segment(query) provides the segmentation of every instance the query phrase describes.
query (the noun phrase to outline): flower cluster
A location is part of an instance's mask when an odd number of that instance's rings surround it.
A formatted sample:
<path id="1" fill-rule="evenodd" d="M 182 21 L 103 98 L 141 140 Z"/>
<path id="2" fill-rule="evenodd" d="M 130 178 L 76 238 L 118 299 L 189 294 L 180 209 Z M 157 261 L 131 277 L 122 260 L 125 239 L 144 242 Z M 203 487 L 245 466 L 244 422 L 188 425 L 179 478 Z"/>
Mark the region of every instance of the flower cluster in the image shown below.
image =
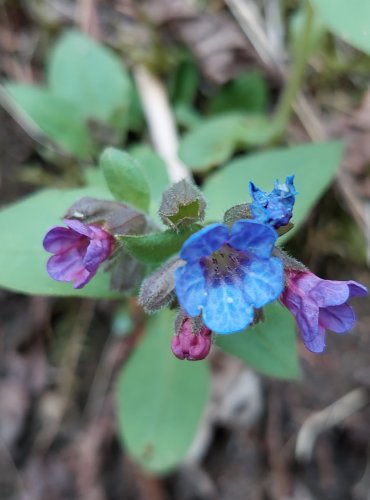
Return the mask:
<path id="1" fill-rule="evenodd" d="M 276 229 L 288 224 L 292 216 L 296 193 L 293 176 L 288 176 L 285 183 L 276 182 L 271 193 L 266 193 L 250 182 L 250 191 L 253 201 L 248 208 L 253 218 L 236 221 L 231 229 L 222 224 L 212 224 L 192 235 L 183 246 L 179 256 L 185 263 L 175 271 L 176 292 L 180 305 L 191 318 L 201 314 L 204 325 L 216 334 L 227 334 L 242 330 L 252 323 L 256 310 L 277 299 L 294 314 L 304 345 L 312 352 L 322 352 L 325 348 L 325 329 L 338 333 L 344 333 L 353 327 L 355 320 L 354 312 L 347 302 L 352 296 L 363 296 L 367 294 L 367 288 L 354 281 L 341 282 L 320 279 L 295 260 L 284 257 L 283 253 L 274 249 L 277 236 Z"/>
<path id="2" fill-rule="evenodd" d="M 262 316 L 262 307 L 276 299 L 291 312 L 295 319 L 304 344 L 310 351 L 318 353 L 324 351 L 326 329 L 340 334 L 350 330 L 355 322 L 354 312 L 347 302 L 351 297 L 367 295 L 367 288 L 354 281 L 334 281 L 321 279 L 276 247 L 279 229 L 286 225 L 289 231 L 296 194 L 293 176 L 288 176 L 283 184 L 277 180 L 270 194 L 250 183 L 251 203 L 232 207 L 232 217 L 225 216 L 225 223 L 209 224 L 193 233 L 183 244 L 178 257 L 173 257 L 142 282 L 138 301 L 149 314 L 165 306 L 181 308 L 171 346 L 174 355 L 180 359 L 198 360 L 208 356 L 212 343 L 212 334 L 229 334 L 243 330 Z M 120 251 L 115 239 L 121 235 L 144 233 L 150 225 L 143 215 L 124 205 L 87 199 L 77 203 L 71 212 L 79 214 L 85 211 L 86 223 L 72 218 L 65 219 L 66 227 L 54 227 L 45 235 L 44 249 L 54 254 L 47 262 L 47 271 L 52 278 L 61 281 L 72 281 L 75 288 L 81 288 L 93 277 L 102 263 L 111 258 L 115 250 Z M 170 213 L 180 217 L 178 225 L 182 224 L 181 212 L 187 224 L 203 220 L 204 210 L 198 189 L 184 185 L 184 181 L 170 189 Z M 198 203 L 190 221 L 188 211 L 184 207 L 185 201 L 188 207 Z M 168 197 L 164 196 L 162 211 L 168 208 Z M 178 212 L 176 206 L 176 195 L 180 196 Z M 170 220 L 167 224 L 173 229 L 174 222 Z M 92 213 L 95 217 L 91 223 Z"/>

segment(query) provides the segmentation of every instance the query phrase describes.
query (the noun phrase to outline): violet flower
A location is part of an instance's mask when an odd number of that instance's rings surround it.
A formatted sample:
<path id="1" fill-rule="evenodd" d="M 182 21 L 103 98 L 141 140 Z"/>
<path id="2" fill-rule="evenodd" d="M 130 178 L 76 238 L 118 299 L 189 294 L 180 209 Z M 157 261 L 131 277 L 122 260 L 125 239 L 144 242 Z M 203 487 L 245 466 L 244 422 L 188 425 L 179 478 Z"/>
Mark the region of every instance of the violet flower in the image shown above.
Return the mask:
<path id="1" fill-rule="evenodd" d="M 190 318 L 185 316 L 182 320 L 176 335 L 172 338 L 171 347 L 173 353 L 177 358 L 182 360 L 185 359 L 193 361 L 204 359 L 209 353 L 212 343 L 212 335 L 211 330 L 204 326 L 196 327 L 196 323 Z"/>
<path id="2" fill-rule="evenodd" d="M 112 252 L 115 240 L 110 234 L 97 225 L 90 224 L 86 224 L 74 219 L 65 219 L 64 222 L 69 227 L 55 227 L 49 230 L 43 241 L 43 245 L 45 250 L 54 254 L 47 262 L 47 271 L 50 277 L 58 281 L 74 282 L 74 288 L 81 288 L 87 284 L 96 273 L 100 264 L 109 258 Z"/>
<path id="3" fill-rule="evenodd" d="M 354 281 L 334 281 L 321 279 L 308 270 L 287 270 L 286 275 L 286 286 L 280 298 L 281 302 L 288 308 L 295 318 L 304 344 L 311 352 L 320 353 L 325 350 L 325 331 L 328 329 L 338 334 L 342 334 L 352 329 L 356 320 L 354 310 L 346 303 L 351 297 L 367 295 L 367 288 Z"/>

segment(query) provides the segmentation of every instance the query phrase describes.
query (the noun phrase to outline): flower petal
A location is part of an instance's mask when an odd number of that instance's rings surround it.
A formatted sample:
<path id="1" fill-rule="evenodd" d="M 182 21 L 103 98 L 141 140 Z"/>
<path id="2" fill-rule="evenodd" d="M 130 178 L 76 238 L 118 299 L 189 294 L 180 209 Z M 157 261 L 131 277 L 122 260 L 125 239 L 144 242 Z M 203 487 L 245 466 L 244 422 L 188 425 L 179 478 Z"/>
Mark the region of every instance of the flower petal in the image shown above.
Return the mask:
<path id="1" fill-rule="evenodd" d="M 80 234 L 88 237 L 91 238 L 94 236 L 94 232 L 90 229 L 89 225 L 87 225 L 76 219 L 63 219 L 64 223 L 71 229 L 76 232 Z"/>
<path id="2" fill-rule="evenodd" d="M 303 338 L 303 340 L 305 347 L 309 350 L 314 353 L 322 353 L 325 349 L 326 345 L 325 340 L 325 331 L 323 328 L 319 328 L 318 332 L 313 339 L 309 340 Z"/>
<path id="3" fill-rule="evenodd" d="M 83 259 L 83 264 L 85 268 L 89 271 L 96 270 L 99 265 L 105 260 L 109 257 L 111 245 L 108 239 L 99 240 L 95 239 L 96 240 L 91 240 L 85 255 Z"/>
<path id="4" fill-rule="evenodd" d="M 277 234 L 274 229 L 268 226 L 252 220 L 238 220 L 233 226 L 230 238 L 229 238 L 228 243 L 231 247 L 245 252 L 249 255 L 254 255 L 259 258 L 270 258 L 272 250 L 277 238 Z"/>
<path id="5" fill-rule="evenodd" d="M 202 307 L 205 303 L 207 294 L 206 295 L 205 280 L 203 270 L 199 262 L 191 262 L 175 270 L 175 287 L 177 296 L 181 306 L 188 314 L 188 315 L 193 317 L 199 315 Z"/>
<path id="6" fill-rule="evenodd" d="M 355 281 L 350 280 L 352 281 L 347 281 L 347 282 L 349 289 L 349 295 L 350 297 L 359 296 L 366 296 L 368 293 L 368 288 L 363 285 Z"/>
<path id="7" fill-rule="evenodd" d="M 79 242 L 83 237 L 79 234 L 72 231 L 71 229 L 63 227 L 54 227 L 48 231 L 44 238 L 43 242 L 43 246 L 46 251 L 57 254 L 62 253 L 70 249 L 79 244 Z"/>
<path id="8" fill-rule="evenodd" d="M 347 282 L 343 281 L 338 281 L 318 279 L 321 280 L 309 291 L 309 295 L 312 300 L 314 300 L 319 307 L 336 306 L 343 304 L 348 300 L 350 291 Z M 304 282 L 304 279 L 300 281 Z"/>
<path id="9" fill-rule="evenodd" d="M 70 251 L 55 255 L 50 258 L 47 263 L 47 271 L 50 277 L 58 281 L 73 281 L 78 274 L 84 271 L 89 274 L 87 270 L 83 266 L 81 253 L 75 249 L 70 250 Z"/>
<path id="10" fill-rule="evenodd" d="M 319 309 L 315 303 L 307 297 L 303 297 L 300 295 L 294 293 L 290 293 L 285 291 L 282 297 L 282 301 L 287 308 L 288 308 L 295 318 L 299 330 L 304 342 L 308 342 L 312 340 L 317 336 L 319 329 Z"/>
<path id="11" fill-rule="evenodd" d="M 210 255 L 221 247 L 225 242 L 226 244 L 229 234 L 229 230 L 226 225 L 217 223 L 218 224 L 212 224 L 198 231 L 189 237 L 181 249 L 180 256 L 182 259 L 190 262 L 198 260 L 202 257 Z"/>
<path id="12" fill-rule="evenodd" d="M 76 275 L 73 281 L 74 283 L 73 288 L 78 289 L 83 288 L 95 275 L 97 271 L 97 269 L 90 271 L 83 269 Z"/>
<path id="13" fill-rule="evenodd" d="M 347 304 L 344 304 L 336 306 L 330 306 L 323 308 L 319 310 L 319 324 L 323 327 L 337 333 L 344 333 L 352 329 L 354 325 L 356 320 L 354 312 L 352 308 Z"/>
<path id="14" fill-rule="evenodd" d="M 233 333 L 242 330 L 252 322 L 254 314 L 253 307 L 246 300 L 242 287 L 232 284 L 227 284 L 223 283 L 221 286 L 211 287 L 208 288 L 207 300 L 203 309 L 202 318 L 205 325 L 211 330 L 217 333 L 224 334 Z"/>
<path id="15" fill-rule="evenodd" d="M 252 259 L 243 264 L 242 269 L 244 273 L 243 284 L 244 294 L 248 303 L 252 305 L 256 308 L 260 308 L 272 301 L 277 299 L 283 290 L 284 284 L 284 274 L 283 265 L 279 258 L 274 257 L 270 259 Z"/>

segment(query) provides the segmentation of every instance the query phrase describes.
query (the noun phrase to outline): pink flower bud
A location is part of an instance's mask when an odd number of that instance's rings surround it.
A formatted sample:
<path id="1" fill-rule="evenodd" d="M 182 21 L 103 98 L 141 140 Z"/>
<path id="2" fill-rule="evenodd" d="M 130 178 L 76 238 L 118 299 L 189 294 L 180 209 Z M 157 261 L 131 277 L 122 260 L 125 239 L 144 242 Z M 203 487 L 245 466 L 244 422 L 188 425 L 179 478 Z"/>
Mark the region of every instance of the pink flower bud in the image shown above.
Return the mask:
<path id="1" fill-rule="evenodd" d="M 209 353 L 212 343 L 212 332 L 206 327 L 202 325 L 200 328 L 196 326 L 196 322 L 190 318 L 185 316 L 181 323 L 176 335 L 172 338 L 171 347 L 173 353 L 177 358 L 182 360 L 185 359 L 195 361 L 204 359 Z"/>

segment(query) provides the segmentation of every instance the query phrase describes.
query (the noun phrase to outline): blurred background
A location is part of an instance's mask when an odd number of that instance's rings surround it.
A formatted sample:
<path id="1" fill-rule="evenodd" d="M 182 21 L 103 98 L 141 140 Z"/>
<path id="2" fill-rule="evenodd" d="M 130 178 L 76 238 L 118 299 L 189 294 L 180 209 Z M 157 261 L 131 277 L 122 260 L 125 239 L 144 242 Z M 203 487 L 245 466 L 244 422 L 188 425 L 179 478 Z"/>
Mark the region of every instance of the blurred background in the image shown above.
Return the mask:
<path id="1" fill-rule="evenodd" d="M 117 372 L 127 359 L 141 336 L 143 315 L 133 298 L 123 305 L 118 301 L 75 298 L 51 298 L 0 290 L 0 500 L 197 500 L 208 499 L 231 500 L 370 500 L 370 311 L 368 298 L 354 304 L 358 319 L 355 330 L 345 336 L 328 335 L 327 353 L 316 357 L 298 345 L 302 371 L 301 381 L 280 381 L 254 372 L 236 359 L 215 350 L 212 356 L 212 397 L 186 461 L 168 474 L 157 476 L 144 471 L 130 458 L 116 433 L 114 389 Z M 163 84 L 179 134 L 187 133 L 206 120 L 241 111 L 269 115 L 279 104 L 279 97 L 295 74 L 294 55 L 301 54 L 305 4 L 297 0 L 150 0 L 146 1 L 114 0 L 0 0 L 0 202 L 2 208 L 41 188 L 82 186 L 84 169 L 93 164 L 103 145 L 127 148 L 151 141 L 135 83 L 138 69 L 145 63 Z M 322 278 L 330 279 L 354 279 L 369 286 L 370 224 L 370 56 L 332 33 L 317 13 L 303 55 L 304 72 L 296 95 L 282 119 L 285 130 L 274 143 L 282 146 L 341 138 L 346 145 L 343 160 L 334 180 L 286 248 Z M 50 98 L 24 92 L 22 85 L 45 88 L 54 46 L 72 28 L 114 51 L 124 69 L 128 93 L 124 118 L 101 120 L 94 97 L 87 96 L 89 140 L 84 144 L 84 134 L 73 111 L 59 104 L 58 116 L 51 116 L 58 105 Z M 195 164 L 195 180 L 201 184 L 208 171 L 228 158 L 193 160 L 193 143 L 188 152 L 183 144 L 183 161 Z M 258 137 L 240 148 L 245 151 L 267 148 L 268 141 Z M 108 67 L 89 64 L 81 53 L 81 66 L 103 76 Z M 105 100 L 115 89 L 98 89 Z M 230 156 L 239 154 L 240 147 L 232 145 Z M 223 127 L 218 137 L 228 132 Z"/>

